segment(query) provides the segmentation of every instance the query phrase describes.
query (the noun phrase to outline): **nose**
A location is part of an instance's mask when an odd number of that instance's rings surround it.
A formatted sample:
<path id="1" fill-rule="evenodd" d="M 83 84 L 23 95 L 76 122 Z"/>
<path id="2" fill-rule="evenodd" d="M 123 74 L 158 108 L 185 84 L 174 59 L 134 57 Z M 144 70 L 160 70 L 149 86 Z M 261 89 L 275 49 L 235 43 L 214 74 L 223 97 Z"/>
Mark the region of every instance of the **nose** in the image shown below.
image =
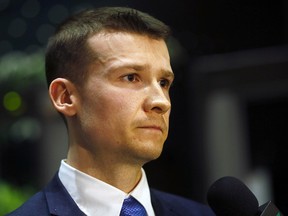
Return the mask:
<path id="1" fill-rule="evenodd" d="M 164 114 L 168 111 L 170 110 L 171 106 L 170 98 L 169 96 L 169 92 L 167 91 L 166 93 L 164 89 L 158 84 L 160 83 L 157 83 L 153 85 L 148 87 L 149 90 L 146 92 L 147 96 L 145 99 L 144 104 L 144 108 L 145 112 L 154 112 L 160 114 Z"/>

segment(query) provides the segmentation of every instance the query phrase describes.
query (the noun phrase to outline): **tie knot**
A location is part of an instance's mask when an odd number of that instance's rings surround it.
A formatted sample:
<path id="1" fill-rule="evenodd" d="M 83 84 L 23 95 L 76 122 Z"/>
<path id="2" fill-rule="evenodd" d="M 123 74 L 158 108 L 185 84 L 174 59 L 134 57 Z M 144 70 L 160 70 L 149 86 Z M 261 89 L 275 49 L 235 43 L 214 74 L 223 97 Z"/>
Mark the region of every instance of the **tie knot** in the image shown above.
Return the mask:
<path id="1" fill-rule="evenodd" d="M 122 208 L 120 214 L 120 216 L 147 216 L 146 210 L 145 209 L 136 199 L 131 196 L 130 196 L 124 200 Z"/>

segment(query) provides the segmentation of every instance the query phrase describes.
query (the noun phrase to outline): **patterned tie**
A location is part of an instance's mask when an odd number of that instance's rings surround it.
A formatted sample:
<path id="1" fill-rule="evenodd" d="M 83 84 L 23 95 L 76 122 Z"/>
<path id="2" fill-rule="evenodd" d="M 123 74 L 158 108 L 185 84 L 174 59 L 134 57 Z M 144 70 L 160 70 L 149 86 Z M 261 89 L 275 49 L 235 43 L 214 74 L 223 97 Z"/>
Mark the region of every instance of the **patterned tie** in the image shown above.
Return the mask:
<path id="1" fill-rule="evenodd" d="M 131 196 L 130 196 L 124 200 L 122 208 L 120 214 L 120 216 L 147 216 L 146 210 L 145 209 L 136 199 Z"/>

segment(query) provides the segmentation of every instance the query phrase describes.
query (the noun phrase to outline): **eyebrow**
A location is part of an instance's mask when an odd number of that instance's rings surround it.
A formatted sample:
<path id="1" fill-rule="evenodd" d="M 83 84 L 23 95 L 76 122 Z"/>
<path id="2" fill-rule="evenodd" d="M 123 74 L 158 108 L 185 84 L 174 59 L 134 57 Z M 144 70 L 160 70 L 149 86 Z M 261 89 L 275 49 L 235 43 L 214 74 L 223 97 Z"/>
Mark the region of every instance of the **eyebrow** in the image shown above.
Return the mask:
<path id="1" fill-rule="evenodd" d="M 112 66 L 112 70 L 115 70 L 125 68 L 130 68 L 136 71 L 142 71 L 146 70 L 150 68 L 151 67 L 146 64 L 142 65 L 136 64 L 122 64 L 124 65 L 120 65 L 113 67 Z M 174 71 L 162 69 L 159 71 L 163 74 L 161 75 L 168 78 L 174 79 L 175 76 L 173 72 Z"/>
<path id="2" fill-rule="evenodd" d="M 174 79 L 175 75 L 174 74 L 171 70 L 162 70 L 163 75 L 166 77 L 171 77 L 169 78 Z"/>

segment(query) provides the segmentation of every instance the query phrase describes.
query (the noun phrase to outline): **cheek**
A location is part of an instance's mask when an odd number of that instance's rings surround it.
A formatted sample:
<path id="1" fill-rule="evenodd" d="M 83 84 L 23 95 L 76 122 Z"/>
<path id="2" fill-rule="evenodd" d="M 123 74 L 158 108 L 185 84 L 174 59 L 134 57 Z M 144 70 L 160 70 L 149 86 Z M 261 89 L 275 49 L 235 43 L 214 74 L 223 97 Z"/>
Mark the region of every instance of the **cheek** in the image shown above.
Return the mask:
<path id="1" fill-rule="evenodd" d="M 167 126 L 169 126 L 169 122 L 171 110 L 168 110 L 163 116 L 163 118 Z"/>
<path id="2" fill-rule="evenodd" d="M 112 114 L 119 115 L 120 118 L 121 116 L 121 114 L 130 113 L 135 109 L 135 103 L 136 101 L 132 99 L 130 99 L 129 94 L 121 94 L 116 92 L 115 94 L 110 94 L 108 98 L 105 97 L 102 101 L 102 107 L 107 114 Z"/>
<path id="3" fill-rule="evenodd" d="M 103 121 L 105 122 L 106 121 L 112 123 L 118 124 L 122 123 L 123 125 L 129 121 L 138 111 L 141 106 L 141 103 L 139 102 L 139 98 L 133 96 L 131 93 L 127 92 L 122 92 L 118 91 L 107 92 L 97 97 L 97 99 L 90 105 L 95 108 L 94 109 L 94 115 L 95 115 Z"/>

